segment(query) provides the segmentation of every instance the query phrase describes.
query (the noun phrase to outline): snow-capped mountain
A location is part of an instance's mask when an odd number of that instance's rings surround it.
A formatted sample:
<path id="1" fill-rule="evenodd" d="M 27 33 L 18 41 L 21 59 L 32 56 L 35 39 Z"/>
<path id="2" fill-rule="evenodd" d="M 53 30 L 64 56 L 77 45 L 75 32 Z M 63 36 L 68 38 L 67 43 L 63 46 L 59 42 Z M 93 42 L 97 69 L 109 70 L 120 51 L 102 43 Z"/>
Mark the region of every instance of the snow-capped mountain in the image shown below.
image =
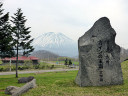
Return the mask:
<path id="1" fill-rule="evenodd" d="M 49 33 L 45 33 L 38 37 L 34 39 L 33 44 L 33 45 L 35 49 L 35 51 L 40 50 L 46 50 L 57 54 L 61 56 L 70 56 L 70 57 L 78 55 L 78 53 L 77 42 L 76 42 L 73 40 L 64 35 L 65 34 L 60 33 L 48 32 Z"/>

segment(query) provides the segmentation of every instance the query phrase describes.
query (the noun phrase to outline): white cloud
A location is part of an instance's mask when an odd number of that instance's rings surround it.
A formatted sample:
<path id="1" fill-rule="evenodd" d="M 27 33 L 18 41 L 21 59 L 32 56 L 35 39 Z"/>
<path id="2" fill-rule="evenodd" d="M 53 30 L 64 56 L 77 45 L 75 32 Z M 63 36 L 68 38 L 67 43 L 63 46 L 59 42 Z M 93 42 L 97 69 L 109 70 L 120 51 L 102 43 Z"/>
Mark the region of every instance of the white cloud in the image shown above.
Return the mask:
<path id="1" fill-rule="evenodd" d="M 45 32 L 61 32 L 70 37 L 73 39 L 77 40 L 78 38 L 79 37 L 84 34 L 84 32 L 88 30 L 93 25 L 95 21 L 101 17 L 106 16 L 109 18 L 113 28 L 116 30 L 117 34 L 116 42 L 122 46 L 126 48 L 128 48 L 127 38 L 128 34 L 128 27 L 127 29 L 128 21 L 128 9 L 127 11 L 128 1 L 126 0 L 36 0 L 4 0 L 4 5 L 5 11 L 9 11 L 11 14 L 11 15 L 16 12 L 17 8 L 22 8 L 24 14 L 28 20 L 27 22 L 27 26 L 31 26 L 32 28 L 31 27 L 33 37 L 35 37 Z"/>

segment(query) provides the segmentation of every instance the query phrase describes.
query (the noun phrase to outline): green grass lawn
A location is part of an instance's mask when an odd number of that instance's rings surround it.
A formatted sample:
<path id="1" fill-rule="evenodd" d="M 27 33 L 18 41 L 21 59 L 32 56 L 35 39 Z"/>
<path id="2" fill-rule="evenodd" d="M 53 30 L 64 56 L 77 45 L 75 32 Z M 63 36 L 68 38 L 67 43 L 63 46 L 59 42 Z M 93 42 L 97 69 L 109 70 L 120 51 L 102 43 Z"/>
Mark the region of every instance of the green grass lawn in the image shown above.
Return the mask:
<path id="1" fill-rule="evenodd" d="M 65 65 L 53 64 L 52 64 L 44 62 L 40 62 L 40 66 L 43 66 L 48 67 L 49 65 L 49 67 L 53 65 L 54 65 L 54 69 L 60 68 L 65 69 L 70 67 L 65 66 Z M 49 68 L 45 68 L 43 69 L 47 69 Z M 51 63 L 52 63 L 52 61 L 50 61 Z M 53 63 L 57 63 L 55 62 L 53 62 Z"/>
<path id="2" fill-rule="evenodd" d="M 37 74 L 20 74 L 19 77 L 27 76 L 31 76 L 30 75 L 35 77 L 37 81 L 37 85 L 39 85 L 35 88 L 30 90 L 26 93 L 21 96 L 128 96 L 128 61 L 126 61 L 122 63 L 123 76 L 124 80 L 124 84 L 122 85 L 105 86 L 103 87 L 80 87 L 75 84 L 74 81 L 78 71 L 62 72 L 56 72 L 50 73 L 52 72 L 47 73 Z M 8 96 L 4 94 L 4 91 L 6 87 L 11 85 L 16 86 L 21 86 L 24 84 L 19 84 L 18 85 L 16 77 L 14 79 L 15 75 L 8 75 L 4 76 L 0 76 L 0 96 Z"/>

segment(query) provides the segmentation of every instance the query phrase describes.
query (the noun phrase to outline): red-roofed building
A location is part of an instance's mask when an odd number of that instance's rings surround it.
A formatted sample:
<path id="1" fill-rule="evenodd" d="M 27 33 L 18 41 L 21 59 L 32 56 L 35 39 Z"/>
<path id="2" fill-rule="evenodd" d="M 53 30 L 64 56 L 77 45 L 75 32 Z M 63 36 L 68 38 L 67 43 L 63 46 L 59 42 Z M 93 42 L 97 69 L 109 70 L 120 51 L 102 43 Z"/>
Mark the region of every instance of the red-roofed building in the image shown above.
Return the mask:
<path id="1" fill-rule="evenodd" d="M 28 57 L 24 56 L 20 57 L 18 57 L 18 62 L 20 63 L 24 63 L 25 60 L 30 60 L 34 63 L 32 64 L 38 64 L 38 62 L 39 58 L 32 56 Z M 12 63 L 16 63 L 16 57 L 9 58 L 5 57 L 7 58 L 0 59 L 4 62 L 2 63 L 9 63 L 11 60 Z"/>

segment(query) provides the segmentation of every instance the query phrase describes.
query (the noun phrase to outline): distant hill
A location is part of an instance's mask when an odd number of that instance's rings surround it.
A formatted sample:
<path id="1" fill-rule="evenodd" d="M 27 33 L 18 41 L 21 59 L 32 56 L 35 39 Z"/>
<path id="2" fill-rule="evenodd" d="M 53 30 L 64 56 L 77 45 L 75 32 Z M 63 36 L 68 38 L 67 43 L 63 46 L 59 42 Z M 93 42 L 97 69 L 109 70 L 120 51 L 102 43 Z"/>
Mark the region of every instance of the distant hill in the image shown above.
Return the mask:
<path id="1" fill-rule="evenodd" d="M 128 58 L 128 49 L 125 49 L 121 47 L 120 58 L 121 63 L 122 62 L 127 58 Z"/>
<path id="2" fill-rule="evenodd" d="M 36 51 L 31 54 L 31 56 L 34 56 L 44 60 L 49 60 L 47 59 L 51 60 L 55 60 L 60 56 L 56 54 L 45 50 L 38 50 L 40 51 Z"/>
<path id="3" fill-rule="evenodd" d="M 77 42 L 76 42 L 68 37 L 61 33 L 47 32 L 49 33 L 45 33 L 34 39 L 33 44 L 33 45 L 35 49 L 35 51 L 41 50 L 45 50 L 58 54 L 60 56 L 66 56 L 70 57 L 77 56 L 78 54 L 78 47 Z"/>

